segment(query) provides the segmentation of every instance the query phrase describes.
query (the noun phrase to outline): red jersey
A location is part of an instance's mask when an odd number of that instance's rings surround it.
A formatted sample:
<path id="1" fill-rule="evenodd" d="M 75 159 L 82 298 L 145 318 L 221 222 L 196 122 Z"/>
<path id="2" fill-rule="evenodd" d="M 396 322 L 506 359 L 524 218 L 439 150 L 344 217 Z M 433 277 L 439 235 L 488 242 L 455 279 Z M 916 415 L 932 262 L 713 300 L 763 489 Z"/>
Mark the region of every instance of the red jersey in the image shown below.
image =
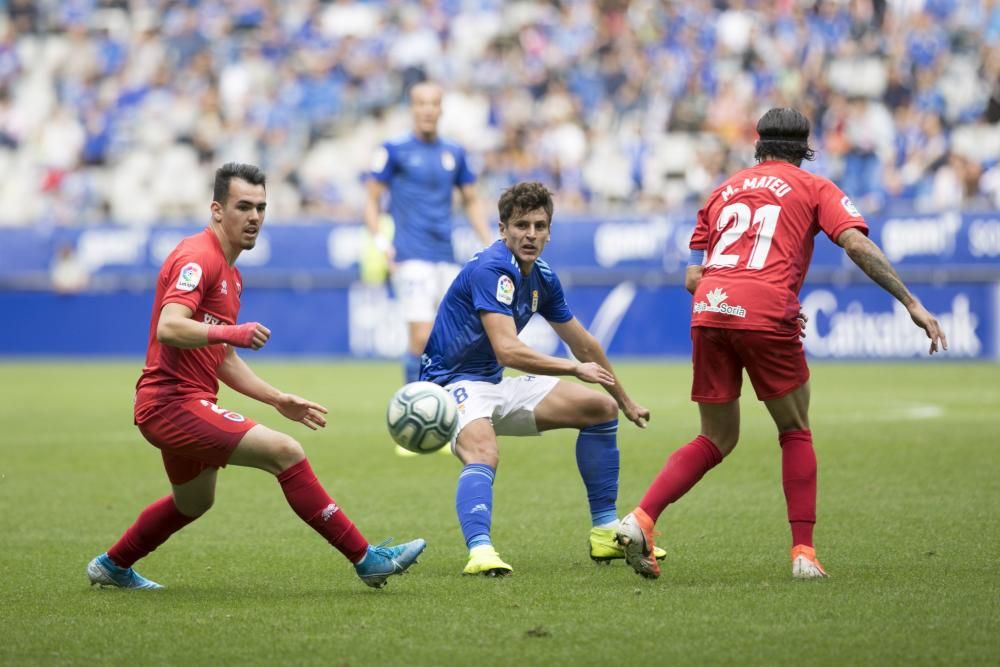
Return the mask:
<path id="1" fill-rule="evenodd" d="M 834 242 L 847 229 L 856 228 L 867 235 L 868 227 L 850 199 L 831 181 L 804 171 L 786 161 L 765 161 L 735 174 L 714 191 L 698 215 L 690 246 L 692 250 L 705 250 L 704 271 L 693 298 L 692 326 L 761 330 L 788 333 L 798 331 L 796 317 L 800 309 L 798 295 L 811 260 L 815 236 L 822 230 Z"/>
<path id="2" fill-rule="evenodd" d="M 153 307 L 145 366 L 136 387 L 135 419 L 139 424 L 166 401 L 181 398 L 202 398 L 215 402 L 218 389 L 217 369 L 226 356 L 225 344 L 215 344 L 193 349 L 185 349 L 161 344 L 155 335 L 162 307 L 170 302 L 185 305 L 193 311 L 193 319 L 204 323 L 231 325 L 236 323 L 240 304 L 242 280 L 239 270 L 228 264 L 217 236 L 210 228 L 200 233 L 183 239 L 165 260 L 159 273 Z"/>

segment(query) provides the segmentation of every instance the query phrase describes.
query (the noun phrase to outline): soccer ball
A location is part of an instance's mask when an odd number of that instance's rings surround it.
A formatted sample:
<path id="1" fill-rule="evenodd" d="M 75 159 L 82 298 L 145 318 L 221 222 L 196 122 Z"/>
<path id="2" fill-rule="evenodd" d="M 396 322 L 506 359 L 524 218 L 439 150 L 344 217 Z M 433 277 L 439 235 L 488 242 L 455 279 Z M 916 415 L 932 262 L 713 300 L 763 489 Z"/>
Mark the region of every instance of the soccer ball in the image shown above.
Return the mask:
<path id="1" fill-rule="evenodd" d="M 419 453 L 428 453 L 438 450 L 451 440 L 457 425 L 457 408 L 454 399 L 441 387 L 435 383 L 421 381 L 406 384 L 397 391 L 389 402 L 386 417 L 389 432 L 393 440 L 403 448 Z"/>

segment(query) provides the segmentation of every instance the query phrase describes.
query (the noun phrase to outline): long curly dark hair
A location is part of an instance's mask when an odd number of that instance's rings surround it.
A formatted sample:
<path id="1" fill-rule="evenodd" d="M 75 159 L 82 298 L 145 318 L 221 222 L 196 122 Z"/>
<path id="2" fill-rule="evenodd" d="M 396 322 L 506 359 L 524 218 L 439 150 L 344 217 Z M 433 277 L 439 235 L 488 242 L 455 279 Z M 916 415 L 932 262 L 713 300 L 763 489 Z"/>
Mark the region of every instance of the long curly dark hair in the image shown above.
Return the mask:
<path id="1" fill-rule="evenodd" d="M 790 108 L 772 108 L 761 117 L 756 125 L 759 138 L 755 145 L 755 159 L 759 162 L 769 158 L 781 159 L 799 165 L 804 160 L 815 160 L 815 151 L 808 146 L 810 127 L 809 121 L 800 111 Z"/>

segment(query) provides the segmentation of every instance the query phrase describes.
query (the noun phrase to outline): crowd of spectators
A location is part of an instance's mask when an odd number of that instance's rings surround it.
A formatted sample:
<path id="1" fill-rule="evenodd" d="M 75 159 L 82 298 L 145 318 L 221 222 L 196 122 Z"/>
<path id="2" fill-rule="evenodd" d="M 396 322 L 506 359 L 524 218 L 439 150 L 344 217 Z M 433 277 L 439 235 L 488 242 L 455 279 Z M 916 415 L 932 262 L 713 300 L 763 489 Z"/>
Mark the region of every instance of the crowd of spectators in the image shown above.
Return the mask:
<path id="1" fill-rule="evenodd" d="M 440 80 L 447 89 L 442 133 L 467 145 L 487 199 L 517 180 L 540 179 L 557 189 L 559 211 L 616 214 L 689 210 L 727 173 L 752 162 L 755 120 L 770 106 L 796 106 L 812 119 L 818 159 L 806 167 L 835 179 L 864 212 L 1000 207 L 1000 0 L 554 0 L 539 2 L 456 0 L 354 2 L 303 0 L 0 0 L 0 224 L 139 224 L 204 218 L 213 168 L 228 159 L 256 163 L 268 171 L 271 220 L 360 220 L 364 176 L 379 141 L 409 129 L 406 90 L 423 77 Z"/>

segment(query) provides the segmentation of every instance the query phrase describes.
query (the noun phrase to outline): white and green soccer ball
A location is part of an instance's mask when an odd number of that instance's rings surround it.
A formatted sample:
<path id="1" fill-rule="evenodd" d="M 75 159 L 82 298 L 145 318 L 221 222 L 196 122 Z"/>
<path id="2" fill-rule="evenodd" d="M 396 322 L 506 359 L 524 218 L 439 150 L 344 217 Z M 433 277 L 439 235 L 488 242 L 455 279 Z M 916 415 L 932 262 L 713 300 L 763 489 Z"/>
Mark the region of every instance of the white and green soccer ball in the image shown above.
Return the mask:
<path id="1" fill-rule="evenodd" d="M 422 381 L 406 384 L 397 391 L 389 402 L 386 415 L 388 430 L 393 440 L 403 448 L 418 453 L 429 453 L 439 449 L 449 442 L 454 434 L 457 424 L 457 406 L 452 396 L 437 384 Z"/>

